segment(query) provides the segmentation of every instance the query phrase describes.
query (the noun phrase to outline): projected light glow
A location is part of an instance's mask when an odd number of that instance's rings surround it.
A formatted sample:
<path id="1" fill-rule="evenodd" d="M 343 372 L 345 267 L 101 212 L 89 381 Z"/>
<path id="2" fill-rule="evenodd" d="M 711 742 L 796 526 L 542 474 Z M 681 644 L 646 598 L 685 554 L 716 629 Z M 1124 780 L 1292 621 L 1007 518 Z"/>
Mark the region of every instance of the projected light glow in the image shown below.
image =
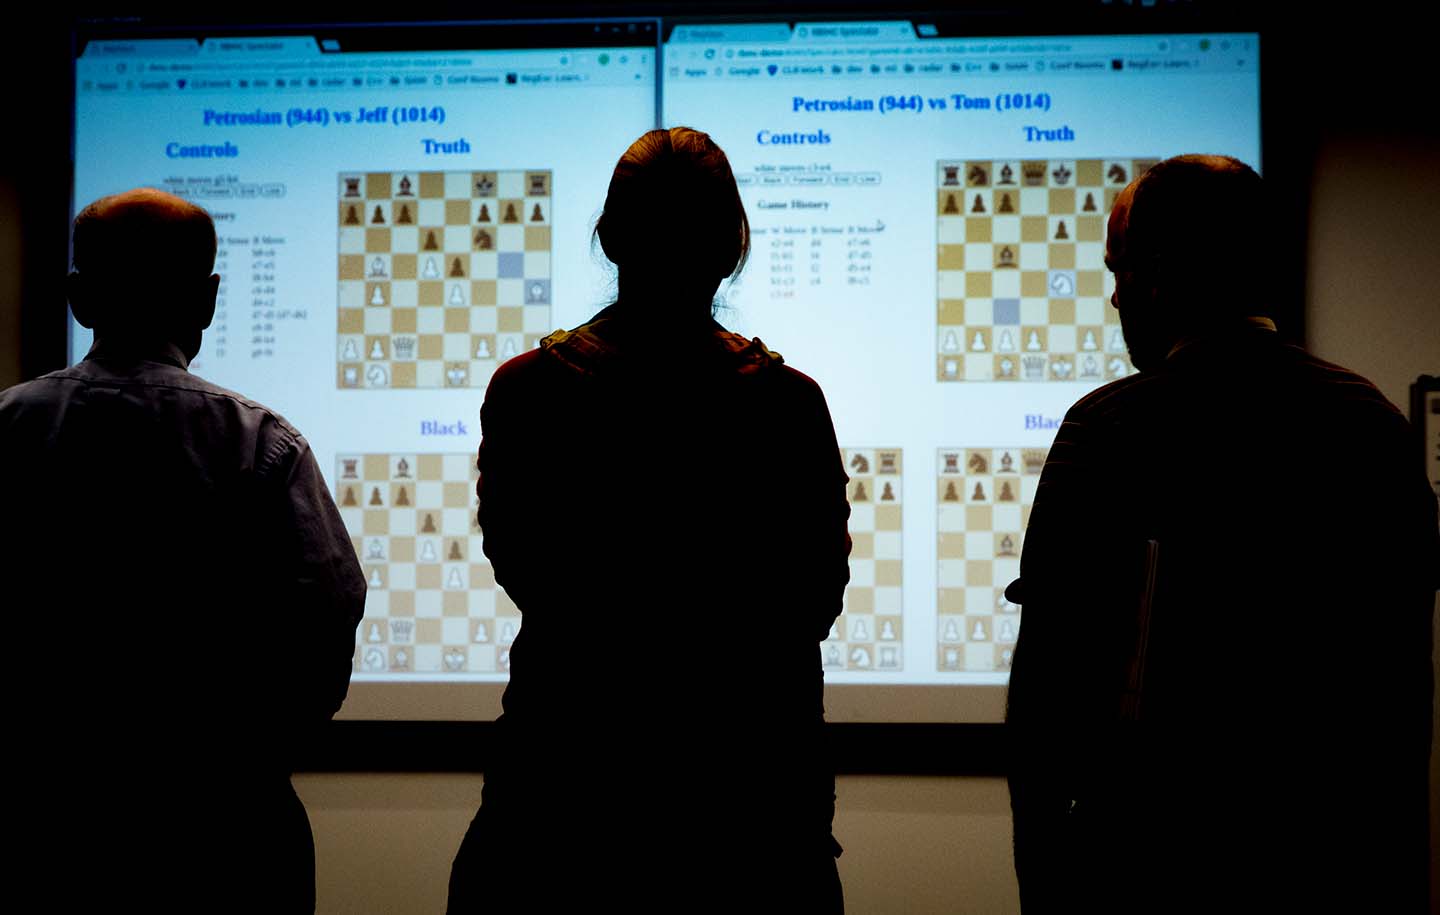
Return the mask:
<path id="1" fill-rule="evenodd" d="M 1183 152 L 1223 152 L 1260 166 L 1258 36 L 1250 34 L 965 38 L 916 22 L 664 24 L 649 22 L 509 26 L 507 47 L 440 46 L 478 33 L 435 27 L 280 36 L 89 41 L 76 62 L 75 205 L 140 184 L 165 188 L 207 206 L 218 223 L 222 298 L 193 371 L 277 409 L 306 434 L 328 474 L 371 587 L 358 641 L 349 717 L 463 718 L 494 716 L 520 612 L 493 580 L 474 521 L 473 465 L 482 392 L 494 368 L 553 329 L 581 324 L 613 295 L 613 277 L 590 243 L 614 160 L 645 129 L 682 124 L 708 131 L 730 155 L 752 225 L 754 247 L 746 273 L 723 293 L 722 323 L 779 351 L 826 390 L 850 479 L 855 549 L 845 611 L 822 646 L 832 719 L 993 720 L 1022 615 L 1000 592 L 1017 573 L 1026 520 L 1047 447 L 1067 406 L 1092 387 L 1131 372 L 1102 264 L 1105 216 L 1117 192 L 1154 160 Z M 90 339 L 72 325 L 70 359 L 82 359 Z"/>

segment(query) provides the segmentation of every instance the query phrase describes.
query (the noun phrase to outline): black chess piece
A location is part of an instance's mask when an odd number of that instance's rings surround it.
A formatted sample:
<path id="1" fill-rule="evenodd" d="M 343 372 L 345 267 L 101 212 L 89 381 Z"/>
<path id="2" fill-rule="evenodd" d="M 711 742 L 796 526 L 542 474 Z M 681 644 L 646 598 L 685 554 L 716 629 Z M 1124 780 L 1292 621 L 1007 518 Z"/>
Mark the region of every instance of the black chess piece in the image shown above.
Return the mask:
<path id="1" fill-rule="evenodd" d="M 859 502 L 868 501 L 868 495 L 863 481 L 858 481 L 852 501 Z"/>
<path id="2" fill-rule="evenodd" d="M 1057 225 L 1056 231 L 1054 236 L 1055 240 L 1068 240 L 1069 237 L 1065 222 L 1064 220 L 1060 220 Z"/>
<path id="3" fill-rule="evenodd" d="M 972 455 L 967 465 L 972 473 L 986 473 L 988 469 L 988 461 L 981 455 L 977 453 Z"/>
<path id="4" fill-rule="evenodd" d="M 531 220 L 533 222 L 543 222 L 544 218 L 541 206 L 537 202 L 532 209 Z"/>
<path id="5" fill-rule="evenodd" d="M 381 206 L 377 204 L 374 210 L 371 221 L 372 224 L 378 224 L 383 225 L 386 221 Z"/>
<path id="6" fill-rule="evenodd" d="M 970 213 L 975 214 L 983 214 L 987 212 L 984 205 L 982 196 L 978 193 L 975 197 Z"/>
<path id="7" fill-rule="evenodd" d="M 358 215 L 357 209 L 353 204 L 348 207 L 344 225 L 361 225 L 361 221 Z"/>
<path id="8" fill-rule="evenodd" d="M 436 530 L 435 522 L 431 513 L 426 513 L 422 525 L 422 533 L 434 533 Z"/>
<path id="9" fill-rule="evenodd" d="M 1084 203 L 1082 207 L 1082 212 L 1095 212 L 1097 209 L 1093 194 L 1087 191 Z"/>
<path id="10" fill-rule="evenodd" d="M 986 497 L 981 483 L 977 482 L 971 497 L 972 501 L 983 501 Z"/>
<path id="11" fill-rule="evenodd" d="M 862 454 L 857 453 L 851 458 L 850 467 L 861 475 L 869 472 L 869 460 Z"/>
<path id="12" fill-rule="evenodd" d="M 477 234 L 475 240 L 475 245 L 478 250 L 491 250 L 493 246 L 493 241 L 489 233 L 484 230 L 480 230 Z"/>
<path id="13" fill-rule="evenodd" d="M 458 541 L 452 541 L 448 556 L 448 560 L 455 561 L 463 560 Z"/>
<path id="14" fill-rule="evenodd" d="M 449 274 L 450 278 L 463 278 L 465 274 L 461 258 L 455 257 L 452 262 L 451 268 Z"/>
<path id="15" fill-rule="evenodd" d="M 492 222 L 491 217 L 488 207 L 488 204 L 482 203 L 478 215 L 477 222 L 484 223 Z"/>
<path id="16" fill-rule="evenodd" d="M 399 186 L 398 196 L 413 196 L 412 189 L 412 183 L 408 176 L 402 176 Z"/>
<path id="17" fill-rule="evenodd" d="M 1003 481 L 1001 487 L 998 497 L 998 501 L 1014 501 L 1014 495 L 1009 481 Z"/>
<path id="18" fill-rule="evenodd" d="M 1000 204 L 997 208 L 997 213 L 1014 213 L 1014 207 L 1010 195 L 1006 193 L 1001 196 Z"/>
<path id="19" fill-rule="evenodd" d="M 508 202 L 505 206 L 504 216 L 501 222 L 508 223 L 516 223 L 520 221 L 515 206 L 513 202 Z"/>
<path id="20" fill-rule="evenodd" d="M 434 230 L 428 230 L 423 249 L 429 251 L 439 250 L 439 247 Z"/>
<path id="21" fill-rule="evenodd" d="M 406 488 L 401 486 L 398 491 L 394 503 L 396 506 L 403 507 L 409 506 L 410 502 Z"/>
<path id="22" fill-rule="evenodd" d="M 948 482 L 943 498 L 943 501 L 959 501 L 959 497 L 953 480 Z"/>
<path id="23" fill-rule="evenodd" d="M 358 504 L 353 487 L 346 487 L 342 502 L 342 506 L 347 507 L 352 507 Z"/>
<path id="24" fill-rule="evenodd" d="M 895 498 L 891 482 L 885 482 L 881 496 L 881 501 L 894 501 Z"/>
<path id="25" fill-rule="evenodd" d="M 942 212 L 947 215 L 956 214 L 960 212 L 954 194 L 947 194 L 946 201 Z"/>
<path id="26" fill-rule="evenodd" d="M 402 204 L 396 223 L 406 225 L 413 224 L 413 220 L 409 209 L 408 204 Z"/>
<path id="27" fill-rule="evenodd" d="M 368 503 L 373 506 L 380 506 L 384 504 L 378 487 L 374 487 L 372 490 L 372 494 Z"/>

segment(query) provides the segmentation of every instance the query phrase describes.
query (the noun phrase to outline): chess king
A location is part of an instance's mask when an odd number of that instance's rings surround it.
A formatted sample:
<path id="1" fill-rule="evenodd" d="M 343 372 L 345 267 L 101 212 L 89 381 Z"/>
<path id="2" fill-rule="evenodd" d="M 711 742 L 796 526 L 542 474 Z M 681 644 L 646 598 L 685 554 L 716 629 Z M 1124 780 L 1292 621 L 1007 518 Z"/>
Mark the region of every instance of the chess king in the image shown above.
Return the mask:
<path id="1" fill-rule="evenodd" d="M 36 638 L 11 657 L 10 674 L 27 694 L 8 731 L 25 774 L 6 811 L 11 828 L 26 839 L 9 854 L 50 911 L 102 911 L 130 899 L 155 912 L 306 912 L 314 910 L 314 848 L 307 816 L 289 781 L 299 744 L 338 709 L 346 694 L 365 585 L 353 548 L 305 438 L 276 412 L 189 372 L 214 312 L 218 285 L 215 226 L 204 209 L 158 190 L 140 189 L 95 201 L 75 218 L 69 298 L 76 321 L 94 331 L 94 345 L 81 363 L 0 392 L 0 473 L 22 483 L 0 516 L 9 607 Z"/>
<path id="2" fill-rule="evenodd" d="M 1287 341 L 1272 318 L 1274 211 L 1266 185 L 1250 167 L 1225 156 L 1182 156 L 1159 163 L 1128 184 L 1114 202 L 1104 248 L 1125 343 L 1139 372 L 1088 393 L 1067 412 L 1043 469 L 1024 540 L 1020 578 L 1005 595 L 1024 606 L 1008 697 L 1016 868 L 1025 912 L 1425 911 L 1427 892 L 1427 782 L 1432 710 L 1431 628 L 1440 557 L 1436 504 L 1415 454 L 1412 428 L 1370 382 Z M 1352 640 L 1355 632 L 1384 633 L 1381 655 Z M 1359 485 L 1355 467 L 1378 468 Z M 1264 455 L 1264 469 L 1236 455 Z"/>

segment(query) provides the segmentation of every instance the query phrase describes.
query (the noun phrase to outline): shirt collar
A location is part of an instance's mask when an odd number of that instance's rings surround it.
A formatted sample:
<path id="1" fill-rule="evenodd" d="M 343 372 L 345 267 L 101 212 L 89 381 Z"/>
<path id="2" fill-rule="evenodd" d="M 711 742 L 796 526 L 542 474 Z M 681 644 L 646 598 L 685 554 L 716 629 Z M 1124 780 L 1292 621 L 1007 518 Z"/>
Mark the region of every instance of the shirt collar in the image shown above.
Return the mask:
<path id="1" fill-rule="evenodd" d="M 85 356 L 86 360 L 106 361 L 145 361 L 171 365 L 186 370 L 190 361 L 180 347 L 170 341 L 143 343 L 137 343 L 129 341 L 120 342 L 108 339 L 103 341 L 97 338 Z"/>
<path id="2" fill-rule="evenodd" d="M 1241 318 L 1239 324 L 1239 328 L 1244 331 L 1259 331 L 1273 333 L 1277 332 L 1276 324 L 1272 319 L 1266 316 L 1255 315 Z M 1217 336 L 1214 332 L 1186 337 L 1180 340 L 1170 349 L 1165 358 L 1168 360 L 1192 345 L 1202 340 Z"/>

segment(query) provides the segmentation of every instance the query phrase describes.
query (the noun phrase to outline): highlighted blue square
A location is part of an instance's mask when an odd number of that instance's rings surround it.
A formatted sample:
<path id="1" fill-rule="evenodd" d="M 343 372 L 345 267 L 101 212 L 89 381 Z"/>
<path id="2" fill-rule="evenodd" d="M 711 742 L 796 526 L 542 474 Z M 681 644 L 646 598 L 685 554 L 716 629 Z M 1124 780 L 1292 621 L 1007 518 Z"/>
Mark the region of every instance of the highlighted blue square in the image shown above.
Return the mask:
<path id="1" fill-rule="evenodd" d="M 498 256 L 498 278 L 524 278 L 524 252 L 500 252 Z"/>
<path id="2" fill-rule="evenodd" d="M 999 298 L 994 300 L 993 305 L 994 312 L 993 323 L 997 325 L 1005 324 L 1016 325 L 1020 324 L 1020 300 L 1012 298 Z"/>

